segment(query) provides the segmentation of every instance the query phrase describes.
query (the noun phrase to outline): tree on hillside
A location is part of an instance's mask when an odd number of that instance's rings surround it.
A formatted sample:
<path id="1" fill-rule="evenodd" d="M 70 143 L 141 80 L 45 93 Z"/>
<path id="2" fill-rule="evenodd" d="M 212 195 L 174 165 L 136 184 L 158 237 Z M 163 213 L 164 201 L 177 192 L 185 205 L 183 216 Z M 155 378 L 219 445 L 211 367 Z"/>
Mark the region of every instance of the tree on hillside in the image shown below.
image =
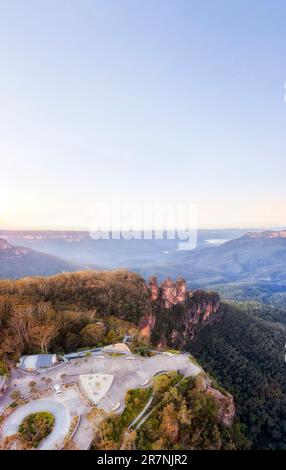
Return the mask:
<path id="1" fill-rule="evenodd" d="M 47 354 L 48 352 L 48 348 L 51 341 L 56 334 L 58 329 L 56 324 L 54 323 L 50 323 L 52 324 L 37 325 L 33 328 L 32 335 L 33 342 L 34 344 L 39 346 L 43 354 Z"/>
<path id="2" fill-rule="evenodd" d="M 174 403 L 168 403 L 163 409 L 161 413 L 161 423 L 160 428 L 163 435 L 167 438 L 169 442 L 173 444 L 178 440 L 179 428 L 179 424 L 175 407 Z"/>
<path id="3" fill-rule="evenodd" d="M 103 341 L 106 330 L 105 326 L 102 322 L 99 322 L 95 323 L 91 323 L 87 325 L 82 329 L 80 333 L 82 340 L 83 344 L 87 346 L 93 346 L 98 342 Z"/>

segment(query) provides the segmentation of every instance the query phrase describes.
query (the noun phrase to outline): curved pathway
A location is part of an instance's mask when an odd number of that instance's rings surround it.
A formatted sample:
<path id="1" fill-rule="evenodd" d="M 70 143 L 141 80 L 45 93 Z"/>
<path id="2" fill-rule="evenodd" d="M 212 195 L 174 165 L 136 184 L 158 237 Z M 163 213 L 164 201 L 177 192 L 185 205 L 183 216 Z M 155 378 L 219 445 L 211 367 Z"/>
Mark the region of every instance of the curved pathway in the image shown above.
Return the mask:
<path id="1" fill-rule="evenodd" d="M 51 400 L 35 400 L 37 401 L 32 401 L 16 409 L 7 419 L 3 427 L 2 434 L 4 438 L 17 433 L 19 426 L 27 415 L 35 412 L 46 411 L 52 413 L 55 417 L 55 424 L 52 432 L 40 442 L 38 449 L 45 450 L 52 450 L 58 448 L 69 431 L 71 420 L 69 411 L 65 405 L 57 401 Z"/>

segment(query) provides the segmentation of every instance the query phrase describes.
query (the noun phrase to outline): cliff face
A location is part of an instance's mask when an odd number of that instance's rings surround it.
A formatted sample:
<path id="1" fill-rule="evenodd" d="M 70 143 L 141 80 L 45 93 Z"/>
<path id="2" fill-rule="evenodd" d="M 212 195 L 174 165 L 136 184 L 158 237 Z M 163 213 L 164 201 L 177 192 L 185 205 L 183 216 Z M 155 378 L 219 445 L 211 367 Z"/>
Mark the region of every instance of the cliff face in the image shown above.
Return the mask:
<path id="1" fill-rule="evenodd" d="M 0 250 L 8 250 L 12 248 L 12 246 L 4 239 L 0 239 Z"/>
<path id="2" fill-rule="evenodd" d="M 88 232 L 80 231 L 63 231 L 43 230 L 35 231 L 27 230 L 29 231 L 23 230 L 12 231 L 6 230 L 2 230 L 0 233 L 0 237 L 4 237 L 10 241 L 21 240 L 31 241 L 50 240 L 61 240 L 69 242 L 78 242 L 84 240 L 90 240 L 90 236 Z"/>
<path id="3" fill-rule="evenodd" d="M 30 253 L 31 251 L 30 249 L 22 247 L 15 247 L 9 243 L 4 239 L 0 239 L 0 256 L 1 258 L 10 259 Z"/>
<path id="4" fill-rule="evenodd" d="M 150 292 L 152 302 L 159 302 L 161 307 L 168 309 L 173 305 L 180 303 L 185 303 L 187 296 L 186 282 L 183 278 L 179 278 L 175 281 L 168 279 L 164 280 L 160 286 L 158 285 L 156 277 L 151 277 L 149 281 L 148 287 Z"/>
<path id="5" fill-rule="evenodd" d="M 189 339 L 194 337 L 198 325 L 211 322 L 219 319 L 220 302 L 218 294 L 214 293 L 208 293 L 200 290 L 192 291 L 188 291 L 186 285 L 186 281 L 180 278 L 175 281 L 167 279 L 159 286 L 155 277 L 151 277 L 148 286 L 151 302 L 150 309 L 141 321 L 140 327 L 142 337 L 151 338 L 159 346 L 164 346 L 167 344 L 178 347 L 183 347 Z"/>
<path id="6" fill-rule="evenodd" d="M 203 376 L 199 378 L 199 382 L 198 386 L 201 391 L 207 394 L 212 397 L 216 404 L 218 412 L 218 418 L 223 424 L 227 426 L 231 426 L 234 418 L 235 412 L 235 408 L 234 399 L 232 395 L 225 391 L 223 393 L 216 388 L 212 386 L 211 379 L 207 376 Z"/>
<path id="7" fill-rule="evenodd" d="M 286 230 L 283 230 L 279 231 L 273 231 L 255 232 L 250 232 L 245 235 L 249 238 L 259 239 L 264 238 L 286 238 Z"/>

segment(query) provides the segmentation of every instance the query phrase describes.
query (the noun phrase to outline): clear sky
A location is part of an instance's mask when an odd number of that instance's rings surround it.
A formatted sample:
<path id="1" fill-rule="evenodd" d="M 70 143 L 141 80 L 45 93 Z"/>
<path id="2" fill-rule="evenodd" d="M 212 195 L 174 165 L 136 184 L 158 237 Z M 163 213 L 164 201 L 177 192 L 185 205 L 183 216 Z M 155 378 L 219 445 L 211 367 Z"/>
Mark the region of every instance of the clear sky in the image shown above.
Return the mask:
<path id="1" fill-rule="evenodd" d="M 224 227 L 286 225 L 286 104 L 284 100 L 286 76 L 286 0 L 42 0 L 0 0 L 0 225 L 8 227 L 83 227 L 88 225 L 88 214 L 94 203 L 119 197 L 128 202 L 171 202 L 198 204 L 200 227 Z"/>

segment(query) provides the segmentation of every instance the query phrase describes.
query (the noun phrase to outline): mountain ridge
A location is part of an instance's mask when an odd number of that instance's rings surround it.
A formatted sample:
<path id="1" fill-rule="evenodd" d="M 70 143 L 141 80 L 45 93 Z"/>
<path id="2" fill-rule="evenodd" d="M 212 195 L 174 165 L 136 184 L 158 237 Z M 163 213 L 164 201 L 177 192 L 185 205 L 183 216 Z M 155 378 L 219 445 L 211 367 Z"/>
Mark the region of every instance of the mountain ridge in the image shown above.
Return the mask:
<path id="1" fill-rule="evenodd" d="M 5 239 L 0 239 L 0 279 L 15 279 L 28 276 L 41 275 L 50 275 L 65 271 L 71 271 L 77 267 L 64 260 L 41 252 L 36 251 L 26 247 L 15 246 L 11 244 Z"/>

